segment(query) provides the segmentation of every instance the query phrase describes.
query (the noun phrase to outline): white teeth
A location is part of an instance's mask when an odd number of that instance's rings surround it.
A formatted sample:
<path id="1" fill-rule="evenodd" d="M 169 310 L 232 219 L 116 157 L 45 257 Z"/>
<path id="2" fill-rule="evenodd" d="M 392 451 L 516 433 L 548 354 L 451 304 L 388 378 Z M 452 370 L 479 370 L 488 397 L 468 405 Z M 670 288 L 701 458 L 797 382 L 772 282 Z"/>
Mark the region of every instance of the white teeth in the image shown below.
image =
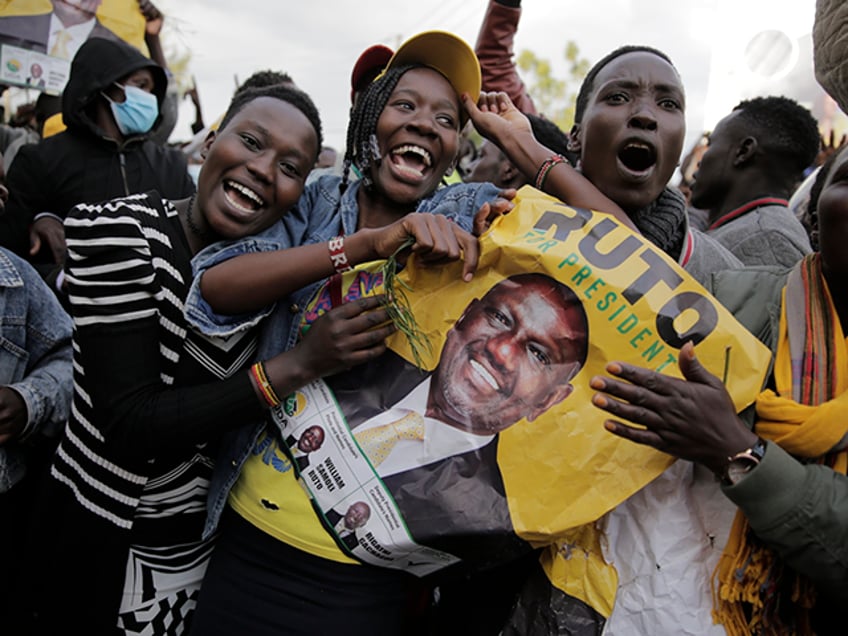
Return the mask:
<path id="1" fill-rule="evenodd" d="M 647 150 L 651 150 L 651 148 L 648 144 L 637 142 L 631 142 L 626 145 L 626 148 L 634 148 Z"/>
<path id="2" fill-rule="evenodd" d="M 473 370 L 485 380 L 495 391 L 499 391 L 500 388 L 496 380 L 488 370 L 486 369 L 475 360 L 470 360 L 470 364 Z"/>
<path id="3" fill-rule="evenodd" d="M 228 192 L 225 191 L 224 194 L 228 202 L 235 208 L 243 212 L 248 213 L 253 213 L 256 211 L 253 209 L 244 207 L 244 206 L 230 196 Z"/>
<path id="4" fill-rule="evenodd" d="M 424 162 L 427 167 L 431 166 L 432 161 L 430 153 L 425 149 L 418 146 L 408 144 L 394 149 L 392 154 L 398 154 L 413 153 L 421 156 Z"/>
<path id="5" fill-rule="evenodd" d="M 232 181 L 228 181 L 227 184 L 230 187 L 238 191 L 242 194 L 247 198 L 252 200 L 258 204 L 256 205 L 263 206 L 265 201 L 257 194 L 252 190 L 241 184 Z"/>

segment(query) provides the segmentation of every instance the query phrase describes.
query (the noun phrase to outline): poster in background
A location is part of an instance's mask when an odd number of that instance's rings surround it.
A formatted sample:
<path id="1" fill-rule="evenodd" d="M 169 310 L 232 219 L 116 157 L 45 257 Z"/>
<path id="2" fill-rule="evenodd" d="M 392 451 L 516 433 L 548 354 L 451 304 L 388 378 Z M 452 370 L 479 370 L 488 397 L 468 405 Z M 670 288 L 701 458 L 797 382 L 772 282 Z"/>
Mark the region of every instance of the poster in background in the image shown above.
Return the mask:
<path id="1" fill-rule="evenodd" d="M 90 37 L 98 37 L 124 40 L 147 54 L 144 38 L 145 21 L 139 9 L 137 0 L 5 0 L 0 0 L 0 83 L 56 93 L 61 92 L 67 82 L 71 60 L 81 44 Z"/>

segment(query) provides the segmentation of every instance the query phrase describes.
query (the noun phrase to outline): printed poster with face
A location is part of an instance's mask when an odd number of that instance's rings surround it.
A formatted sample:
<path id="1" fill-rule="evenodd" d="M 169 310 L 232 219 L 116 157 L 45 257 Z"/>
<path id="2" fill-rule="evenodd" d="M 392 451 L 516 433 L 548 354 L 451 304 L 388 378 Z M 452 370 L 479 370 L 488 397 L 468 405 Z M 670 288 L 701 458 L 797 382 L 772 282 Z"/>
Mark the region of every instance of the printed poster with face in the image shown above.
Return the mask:
<path id="1" fill-rule="evenodd" d="M 147 49 L 144 40 L 145 20 L 140 11 L 137 0 L 7 0 L 0 3 L 0 56 L 2 63 L 0 70 L 0 83 L 59 93 L 63 90 L 69 76 L 70 64 L 77 50 L 87 38 L 96 37 L 124 40 L 147 54 Z"/>
<path id="2" fill-rule="evenodd" d="M 404 290 L 423 339 L 415 349 L 401 332 L 389 339 L 389 352 L 373 362 L 313 384 L 289 396 L 274 413 L 283 434 L 288 441 L 301 480 L 344 551 L 367 562 L 424 575 L 458 562 L 484 567 L 523 553 L 529 546 L 549 545 L 594 521 L 652 480 L 672 463 L 672 457 L 611 435 L 602 426 L 606 414 L 592 405 L 589 380 L 613 360 L 622 360 L 681 378 L 676 358 L 685 342 L 692 341 L 700 361 L 727 385 L 738 411 L 752 403 L 761 389 L 771 353 L 671 259 L 607 214 L 571 208 L 527 186 L 519 192 L 514 211 L 499 219 L 481 239 L 481 264 L 471 283 L 461 280 L 461 263 L 436 268 L 418 267 L 413 258 L 394 284 Z M 312 319 L 336 303 L 383 291 L 380 263 L 360 267 L 322 289 L 310 309 Z"/>

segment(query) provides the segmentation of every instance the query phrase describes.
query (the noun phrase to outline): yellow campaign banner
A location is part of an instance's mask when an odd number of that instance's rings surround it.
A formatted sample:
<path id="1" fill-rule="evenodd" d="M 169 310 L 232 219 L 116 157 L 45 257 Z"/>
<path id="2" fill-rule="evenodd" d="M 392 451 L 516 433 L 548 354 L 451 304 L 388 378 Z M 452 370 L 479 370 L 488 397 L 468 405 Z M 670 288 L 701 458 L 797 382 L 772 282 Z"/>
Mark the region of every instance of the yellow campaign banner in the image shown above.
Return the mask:
<path id="1" fill-rule="evenodd" d="M 70 63 L 79 47 L 88 38 L 95 37 L 124 40 L 148 55 L 144 40 L 145 20 L 140 11 L 137 0 L 0 0 L 0 82 L 56 93 L 63 91 L 69 75 Z"/>
<path id="2" fill-rule="evenodd" d="M 575 210 L 531 188 L 521 189 L 514 210 L 502 218 L 481 240 L 482 256 L 479 271 L 470 284 L 461 281 L 461 265 L 436 269 L 409 267 L 399 275 L 412 288 L 407 294 L 417 321 L 429 338 L 432 350 L 426 362 L 428 369 L 435 368 L 446 335 L 466 306 L 506 277 L 529 272 L 547 275 L 568 286 L 582 302 L 589 321 L 589 353 L 584 367 L 570 383 L 575 387 L 571 395 L 532 422 L 522 420 L 500 432 L 498 459 L 516 532 L 525 538 L 547 541 L 551 535 L 596 519 L 663 471 L 673 460 L 663 453 L 616 437 L 603 429 L 605 414 L 591 404 L 590 377 L 603 373 L 607 361 L 621 360 L 681 378 L 676 359 L 681 346 L 690 339 L 703 366 L 724 381 L 739 411 L 752 403 L 762 387 L 771 355 L 767 348 L 743 328 L 708 292 L 665 254 L 606 214 Z M 397 334 L 389 345 L 410 361 L 413 357 L 405 338 Z"/>
<path id="3" fill-rule="evenodd" d="M 471 283 L 461 280 L 461 263 L 424 268 L 412 260 L 396 277 L 428 346 L 419 349 L 420 369 L 408 339 L 400 331 L 389 338 L 389 351 L 377 360 L 298 391 L 275 414 L 286 440 L 319 433 L 324 445 L 310 450 L 311 462 L 298 474 L 318 507 L 334 520 L 346 513 L 360 525 L 346 529 L 343 550 L 368 562 L 425 574 L 460 560 L 479 565 L 506 560 L 531 545 L 551 545 L 575 529 L 598 519 L 665 470 L 674 459 L 655 450 L 616 437 L 603 429 L 604 413 L 592 405 L 589 380 L 616 359 L 680 377 L 677 358 L 681 346 L 691 340 L 702 363 L 726 383 L 738 411 L 752 403 L 762 387 L 771 353 L 739 324 L 705 289 L 653 245 L 606 214 L 571 208 L 527 186 L 519 191 L 515 208 L 481 237 L 481 264 Z M 311 319 L 342 301 L 382 291 L 381 264 L 368 264 L 323 288 L 311 306 Z M 293 456 L 303 451 L 291 445 Z"/>

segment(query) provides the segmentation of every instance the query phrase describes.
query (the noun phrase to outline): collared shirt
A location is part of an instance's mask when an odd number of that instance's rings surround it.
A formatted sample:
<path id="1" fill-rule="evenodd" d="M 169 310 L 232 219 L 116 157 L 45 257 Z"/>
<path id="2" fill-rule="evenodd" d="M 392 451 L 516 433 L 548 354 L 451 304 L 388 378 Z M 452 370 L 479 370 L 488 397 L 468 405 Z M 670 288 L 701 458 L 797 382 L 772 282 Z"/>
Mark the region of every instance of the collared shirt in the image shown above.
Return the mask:
<path id="1" fill-rule="evenodd" d="M 338 536 L 339 538 L 343 538 L 351 534 L 355 534 L 357 528 L 348 528 L 345 521 L 344 517 L 341 518 L 334 527 L 334 531 Z"/>
<path id="2" fill-rule="evenodd" d="M 787 206 L 787 200 L 773 197 L 767 197 L 754 200 L 727 213 L 714 221 L 708 231 L 708 235 L 722 245 L 748 266 L 774 266 L 791 267 L 812 251 L 808 234 L 801 223 Z"/>
<path id="3" fill-rule="evenodd" d="M 425 415 L 423 419 L 424 425 L 424 440 L 404 439 L 397 441 L 390 453 L 377 467 L 377 472 L 382 478 L 430 464 L 448 457 L 473 451 L 486 445 L 493 439 L 493 435 L 477 435 L 465 432 L 449 424 Z M 354 430 L 354 435 L 375 427 L 397 421 L 411 412 L 424 414 L 431 381 L 428 377 L 392 408 L 368 420 Z"/>
<path id="4" fill-rule="evenodd" d="M 69 60 L 73 59 L 76 52 L 80 47 L 89 37 L 96 24 L 96 16 L 84 22 L 66 27 L 55 14 L 51 14 L 49 32 L 49 38 L 47 46 L 47 52 L 52 55 L 51 51 L 59 38 L 63 31 L 66 35 L 65 47 L 68 57 L 58 56 Z"/>

